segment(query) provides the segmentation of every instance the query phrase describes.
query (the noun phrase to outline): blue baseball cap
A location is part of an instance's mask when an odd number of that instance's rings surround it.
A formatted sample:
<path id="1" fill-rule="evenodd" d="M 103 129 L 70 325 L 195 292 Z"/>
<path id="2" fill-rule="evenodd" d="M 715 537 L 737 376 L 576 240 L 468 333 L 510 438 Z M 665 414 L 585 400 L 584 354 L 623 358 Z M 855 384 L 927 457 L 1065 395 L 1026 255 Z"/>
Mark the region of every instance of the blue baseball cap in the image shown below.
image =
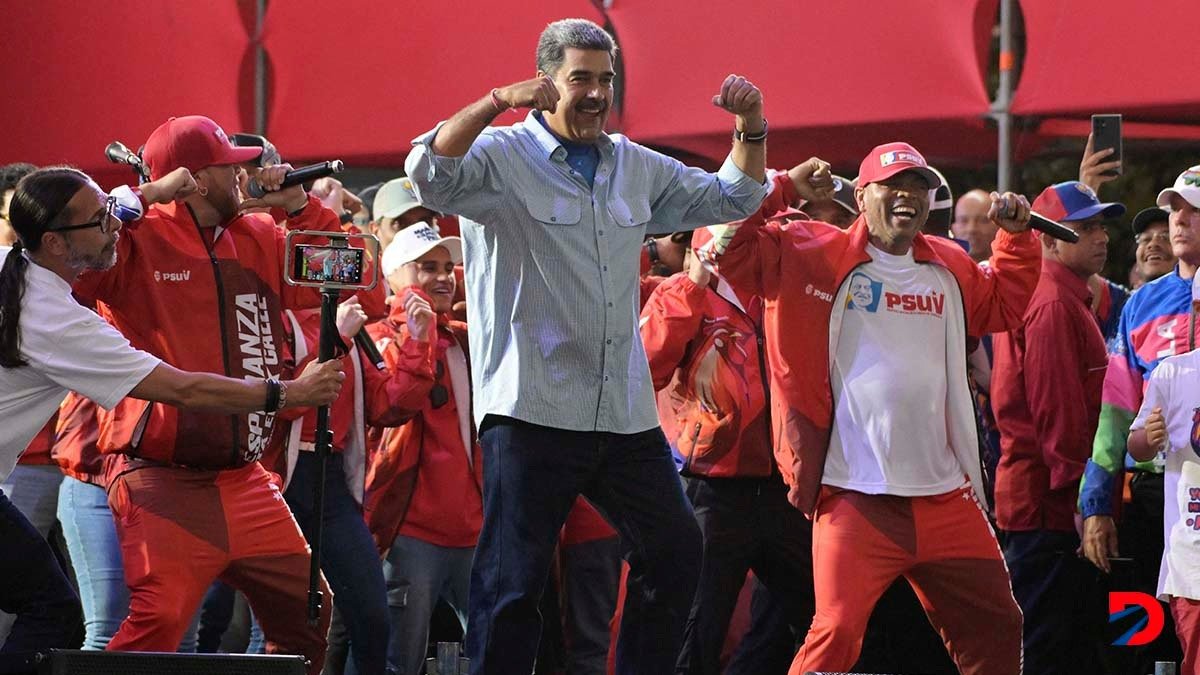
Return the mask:
<path id="1" fill-rule="evenodd" d="M 1106 218 L 1118 217 L 1126 213 L 1126 207 L 1119 203 L 1101 203 L 1093 190 L 1079 181 L 1065 181 L 1048 187 L 1037 197 L 1032 205 L 1033 210 L 1048 218 L 1061 222 L 1082 221 L 1099 214 Z"/>

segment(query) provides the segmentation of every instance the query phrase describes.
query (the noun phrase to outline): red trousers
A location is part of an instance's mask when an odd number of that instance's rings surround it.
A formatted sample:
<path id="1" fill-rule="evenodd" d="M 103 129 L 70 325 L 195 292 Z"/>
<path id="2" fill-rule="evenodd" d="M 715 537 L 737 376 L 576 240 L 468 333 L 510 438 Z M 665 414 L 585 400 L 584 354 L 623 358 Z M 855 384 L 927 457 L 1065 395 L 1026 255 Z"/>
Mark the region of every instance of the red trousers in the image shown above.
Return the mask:
<path id="1" fill-rule="evenodd" d="M 1197 675 L 1197 666 L 1200 666 L 1200 601 L 1184 597 L 1172 596 L 1169 602 L 1171 613 L 1175 623 L 1176 633 L 1183 651 L 1183 663 L 1180 671 L 1181 675 Z"/>
<path id="2" fill-rule="evenodd" d="M 174 651 L 212 581 L 218 578 L 245 594 L 266 635 L 268 653 L 303 654 L 310 662 L 309 673 L 321 673 L 333 597 L 322 577 L 322 618 L 315 628 L 307 624 L 307 594 L 310 556 L 308 546 L 279 490 L 258 462 L 245 467 L 222 471 L 201 471 L 159 466 L 143 467 L 122 475 L 110 486 L 109 499 L 121 545 L 126 582 L 131 591 L 130 612 L 107 647 L 110 651 Z"/>
<path id="3" fill-rule="evenodd" d="M 1012 594 L 1007 568 L 990 525 L 969 486 L 933 497 L 905 497 L 873 495 L 825 487 L 813 526 L 813 556 L 816 608 L 813 624 L 788 674 L 797 675 L 810 671 L 849 671 L 858 658 L 867 622 L 879 597 L 897 577 L 903 575 L 913 587 L 934 628 L 938 630 L 962 675 L 1017 675 L 1022 669 L 1022 614 Z"/>

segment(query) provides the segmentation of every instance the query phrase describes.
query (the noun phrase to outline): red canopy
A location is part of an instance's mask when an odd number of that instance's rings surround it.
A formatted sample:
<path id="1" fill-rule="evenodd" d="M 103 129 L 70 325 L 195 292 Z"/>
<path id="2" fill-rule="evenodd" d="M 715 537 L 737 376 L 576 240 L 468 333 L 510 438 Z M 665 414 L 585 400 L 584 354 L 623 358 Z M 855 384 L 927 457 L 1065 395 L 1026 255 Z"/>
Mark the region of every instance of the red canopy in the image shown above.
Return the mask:
<path id="1" fill-rule="evenodd" d="M 348 0 L 334 5 L 316 0 L 293 0 L 270 3 L 263 34 L 271 64 L 272 92 L 267 134 L 286 159 L 342 158 L 349 164 L 398 165 L 411 149 L 411 140 L 496 86 L 535 76 L 534 54 L 538 35 L 551 20 L 573 16 L 603 21 L 589 0 L 559 0 L 555 2 L 475 2 L 466 10 L 461 2 L 412 2 L 382 3 L 375 0 Z M 520 118 L 508 113 L 497 122 L 505 124 Z"/>
<path id="2" fill-rule="evenodd" d="M 4 63 L 5 105 L 0 108 L 0 126 L 4 131 L 0 163 L 25 161 L 40 165 L 69 162 L 102 178 L 127 180 L 132 174 L 107 162 L 102 151 L 111 140 L 121 140 L 135 151 L 158 125 L 173 115 L 206 114 L 228 128 L 245 128 L 239 109 L 239 75 L 249 42 L 236 2 L 155 2 L 116 0 L 94 3 L 61 0 L 38 0 L 34 2 L 7 2 L 3 11 L 4 39 L 0 41 L 0 62 Z"/>
<path id="3" fill-rule="evenodd" d="M 696 0 L 686 5 L 667 2 L 616 0 L 609 11 L 624 58 L 625 100 L 623 131 L 635 140 L 719 159 L 729 151 L 732 119 L 709 102 L 728 73 L 744 74 L 762 89 L 771 130 L 770 147 L 771 165 L 784 166 L 815 154 L 844 165 L 855 165 L 872 146 L 892 140 L 909 140 L 933 161 L 995 156 L 995 135 L 982 121 L 990 106 L 982 71 L 998 6 L 996 0 L 913 0 L 881 10 L 869 3 L 824 3 L 747 0 L 734 7 L 718 0 Z"/>
<path id="4" fill-rule="evenodd" d="M 1127 3 L 1086 0 L 1021 0 L 1027 35 L 1027 53 L 1013 103 L 1014 114 L 1034 116 L 1085 116 L 1095 113 L 1120 113 L 1135 121 L 1200 124 L 1200 75 L 1195 54 L 1196 32 L 1200 24 L 1200 5 L 1193 0 L 1157 0 L 1136 6 Z"/>

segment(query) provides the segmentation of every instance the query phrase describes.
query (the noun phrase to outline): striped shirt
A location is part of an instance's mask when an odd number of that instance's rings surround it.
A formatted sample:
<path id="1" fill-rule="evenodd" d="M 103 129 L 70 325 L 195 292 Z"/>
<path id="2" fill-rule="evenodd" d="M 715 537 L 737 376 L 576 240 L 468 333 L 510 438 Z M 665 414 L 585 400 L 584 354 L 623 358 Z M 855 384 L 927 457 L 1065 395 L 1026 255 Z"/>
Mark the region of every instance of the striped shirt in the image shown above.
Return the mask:
<path id="1" fill-rule="evenodd" d="M 727 159 L 717 174 L 706 173 L 639 145 L 616 133 L 598 138 L 599 162 L 592 187 L 566 163 L 566 149 L 530 114 L 522 124 L 484 130 L 463 158 L 436 156 L 431 147 L 440 126 L 415 140 L 405 168 L 422 203 L 430 209 L 462 215 L 476 425 L 489 413 L 565 430 L 638 433 L 658 426 L 653 387 L 638 330 L 640 250 L 645 233 L 664 233 L 745 218 L 757 209 L 768 190 Z"/>

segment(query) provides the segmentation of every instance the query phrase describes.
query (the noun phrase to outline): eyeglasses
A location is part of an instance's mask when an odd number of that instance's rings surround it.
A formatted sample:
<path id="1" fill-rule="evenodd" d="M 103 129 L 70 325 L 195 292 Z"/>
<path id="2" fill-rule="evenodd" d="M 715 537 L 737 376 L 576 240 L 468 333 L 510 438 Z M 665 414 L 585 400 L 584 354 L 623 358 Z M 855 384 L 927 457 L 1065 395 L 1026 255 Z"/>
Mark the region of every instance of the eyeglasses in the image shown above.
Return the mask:
<path id="1" fill-rule="evenodd" d="M 442 361 L 436 361 L 435 384 L 431 389 L 429 395 L 430 403 L 433 409 L 438 409 L 449 403 L 449 392 L 446 386 L 442 384 L 442 379 L 444 375 L 444 367 Z"/>
<path id="2" fill-rule="evenodd" d="M 98 219 L 86 223 L 55 228 L 49 231 L 60 232 L 85 229 L 99 226 L 101 233 L 107 233 L 111 231 L 113 221 L 116 220 L 115 212 L 117 205 L 116 197 L 108 197 L 103 215 Z"/>
<path id="3" fill-rule="evenodd" d="M 1170 243 L 1170 236 L 1169 231 L 1163 229 L 1163 231 L 1152 233 L 1144 233 L 1138 236 L 1135 240 L 1138 246 L 1147 245 L 1156 240 L 1162 243 L 1166 244 Z"/>

